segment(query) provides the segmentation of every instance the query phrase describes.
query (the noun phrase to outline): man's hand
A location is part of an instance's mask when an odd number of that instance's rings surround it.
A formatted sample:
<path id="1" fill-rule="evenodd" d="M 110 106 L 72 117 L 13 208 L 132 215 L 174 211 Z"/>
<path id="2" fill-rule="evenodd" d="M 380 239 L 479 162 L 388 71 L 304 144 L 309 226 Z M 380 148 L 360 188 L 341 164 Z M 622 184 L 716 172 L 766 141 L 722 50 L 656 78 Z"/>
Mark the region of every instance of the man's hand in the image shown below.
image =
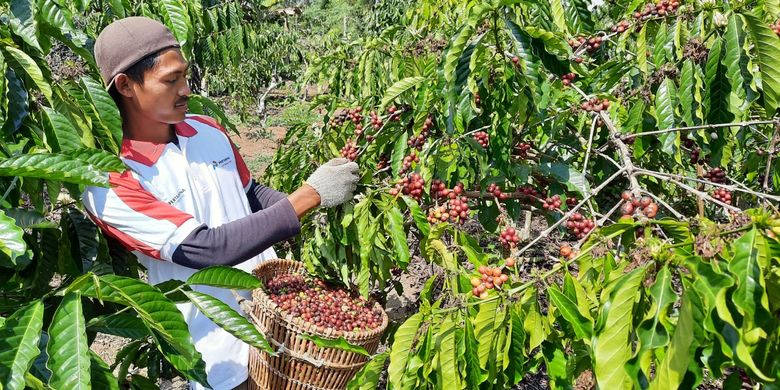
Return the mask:
<path id="1" fill-rule="evenodd" d="M 343 203 L 352 198 L 355 191 L 359 177 L 358 173 L 359 171 L 358 166 L 355 162 L 351 162 L 345 158 L 335 158 L 320 166 L 306 181 L 319 195 L 321 200 L 320 204 L 324 207 L 332 207 Z"/>

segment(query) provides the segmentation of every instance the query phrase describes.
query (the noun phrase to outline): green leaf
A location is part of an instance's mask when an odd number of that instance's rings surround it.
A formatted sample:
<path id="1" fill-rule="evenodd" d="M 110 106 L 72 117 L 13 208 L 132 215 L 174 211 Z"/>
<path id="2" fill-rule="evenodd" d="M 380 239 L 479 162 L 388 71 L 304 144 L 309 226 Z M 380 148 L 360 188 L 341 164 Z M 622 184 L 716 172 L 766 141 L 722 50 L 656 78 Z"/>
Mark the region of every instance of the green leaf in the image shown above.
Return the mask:
<path id="1" fill-rule="evenodd" d="M 34 210 L 19 208 L 5 210 L 5 214 L 9 217 L 14 219 L 17 226 L 22 229 L 45 228 L 57 228 L 58 225 L 46 219 L 44 215 Z M 4 230 L 1 227 L 0 230 Z"/>
<path id="2" fill-rule="evenodd" d="M 749 74 L 747 69 L 743 69 L 743 65 L 748 61 L 743 61 L 744 27 L 739 16 L 732 13 L 729 17 L 725 35 L 726 41 L 725 47 L 726 47 L 724 62 L 727 69 L 726 75 L 731 85 L 738 102 L 730 104 L 732 111 L 735 115 L 737 120 L 744 120 L 747 107 L 751 103 L 746 99 L 747 95 L 746 87 L 749 88 L 749 82 L 746 82 L 743 74 Z"/>
<path id="3" fill-rule="evenodd" d="M 185 289 L 184 293 L 195 306 L 207 317 L 226 331 L 245 343 L 273 354 L 274 350 L 267 341 L 263 334 L 260 333 L 255 326 L 244 317 L 222 301 L 210 295 L 194 291 L 186 291 Z"/>
<path id="4" fill-rule="evenodd" d="M 47 99 L 51 103 L 53 102 L 51 85 L 47 82 L 42 70 L 35 61 L 31 57 L 21 50 L 7 45 L 0 45 L 0 49 L 7 63 L 14 71 L 18 75 L 26 75 L 35 85 Z"/>
<path id="5" fill-rule="evenodd" d="M 706 84 L 707 86 L 705 100 L 707 111 L 707 118 L 710 123 L 727 123 L 732 121 L 733 117 L 729 110 L 729 95 L 732 88 L 725 75 L 726 67 L 722 64 L 724 43 L 722 38 L 718 37 L 713 44 L 710 51 L 706 66 Z"/>
<path id="6" fill-rule="evenodd" d="M 49 384 L 56 389 L 91 389 L 89 346 L 87 340 L 84 315 L 82 307 L 80 294 L 71 292 L 64 296 L 54 315 L 49 330 L 49 340 L 47 347 L 49 358 L 47 366 L 52 372 Z"/>
<path id="7" fill-rule="evenodd" d="M 593 327 L 592 322 L 583 316 L 579 311 L 578 305 L 567 296 L 560 292 L 556 286 L 550 285 L 546 290 L 552 303 L 558 308 L 566 321 L 571 324 L 578 339 L 585 340 L 588 344 L 593 334 Z"/>
<path id="8" fill-rule="evenodd" d="M 386 351 L 373 357 L 350 381 L 347 385 L 347 390 L 373 390 L 378 389 L 380 378 L 390 351 L 386 349 Z"/>
<path id="9" fill-rule="evenodd" d="M 107 187 L 109 183 L 106 175 L 93 165 L 67 155 L 51 153 L 33 153 L 13 157 L 0 161 L 0 176 L 15 176 L 37 178 L 73 183 Z"/>
<path id="10" fill-rule="evenodd" d="M 35 1 L 31 0 L 12 0 L 10 3 L 10 21 L 11 30 L 27 44 L 41 52 L 44 52 L 37 38 L 36 33 L 38 29 L 37 22 L 35 18 L 36 6 Z"/>
<path id="11" fill-rule="evenodd" d="M 541 70 L 542 65 L 540 59 L 535 55 L 530 36 L 509 18 L 505 16 L 504 21 L 512 36 L 515 40 L 520 67 L 526 78 L 527 85 L 531 92 L 531 95 L 537 104 L 541 99 L 541 89 L 544 79 Z"/>
<path id="12" fill-rule="evenodd" d="M 568 190 L 575 192 L 583 196 L 584 196 L 590 193 L 589 184 L 587 178 L 580 172 L 568 165 L 563 163 L 540 163 L 537 167 L 541 173 L 552 176 L 561 183 L 566 185 Z"/>
<path id="13" fill-rule="evenodd" d="M 66 153 L 67 155 L 76 159 L 83 161 L 104 172 L 122 172 L 127 169 L 121 159 L 119 159 L 117 155 L 99 149 L 89 148 L 83 148 Z"/>
<path id="14" fill-rule="evenodd" d="M 639 268 L 615 281 L 612 287 L 608 290 L 609 296 L 602 306 L 597 327 L 596 335 L 592 342 L 594 358 L 594 371 L 599 388 L 610 389 L 629 388 L 631 382 L 628 374 L 624 368 L 632 353 L 632 349 L 629 337 L 632 331 L 632 322 L 634 303 L 642 281 L 644 277 L 644 268 Z"/>
<path id="15" fill-rule="evenodd" d="M 106 315 L 93 318 L 86 324 L 90 332 L 98 332 L 138 340 L 151 336 L 143 321 L 137 316 L 132 314 L 116 313 L 114 314 Z"/>
<path id="16" fill-rule="evenodd" d="M 180 45 L 185 46 L 185 45 L 190 37 L 190 29 L 192 25 L 185 5 L 179 0 L 161 0 L 159 4 L 159 9 L 160 13 L 163 17 L 165 24 L 169 26 Z"/>
<path id="17" fill-rule="evenodd" d="M 650 390 L 676 389 L 681 384 L 693 357 L 692 353 L 696 346 L 694 338 L 694 328 L 701 326 L 695 313 L 702 311 L 701 302 L 695 297 L 696 293 L 692 288 L 684 291 L 675 330 L 669 347 L 664 357 L 656 369 L 655 377 L 650 385 Z"/>
<path id="18" fill-rule="evenodd" d="M 656 276 L 656 280 L 654 284 L 650 289 L 650 295 L 653 299 L 652 305 L 643 322 L 637 330 L 642 349 L 652 349 L 665 346 L 669 341 L 669 329 L 665 326 L 669 322 L 667 317 L 669 309 L 676 299 L 676 295 L 671 284 L 672 276 L 667 267 L 663 267 Z"/>
<path id="19" fill-rule="evenodd" d="M 188 278 L 187 284 L 192 285 L 205 285 L 209 286 L 229 289 L 248 290 L 259 288 L 263 285 L 258 278 L 247 272 L 236 268 L 225 266 L 212 266 L 199 270 Z"/>
<path id="20" fill-rule="evenodd" d="M 762 317 L 768 316 L 768 301 L 765 293 L 763 277 L 759 261 L 760 251 L 765 244 L 762 237 L 754 227 L 733 243 L 734 256 L 728 264 L 729 271 L 736 277 L 736 288 L 732 297 L 733 303 L 741 314 L 745 316 L 743 327 L 746 331 L 751 330 Z"/>
<path id="21" fill-rule="evenodd" d="M 494 339 L 496 331 L 496 324 L 498 304 L 497 300 L 493 300 L 488 302 L 482 303 L 478 306 L 478 313 L 473 319 L 475 337 L 478 341 L 478 356 L 481 369 L 486 368 L 493 349 Z"/>
<path id="22" fill-rule="evenodd" d="M 183 374 L 186 378 L 203 384 L 207 383 L 204 363 L 199 352 L 195 348 L 192 342 L 187 325 L 182 314 L 175 305 L 158 290 L 140 280 L 113 275 L 103 275 L 99 277 L 100 284 L 97 291 L 92 278 L 82 289 L 82 294 L 86 296 L 95 297 L 101 296 L 103 300 L 126 305 L 136 311 L 150 330 L 159 350 L 174 367 Z"/>
<path id="23" fill-rule="evenodd" d="M 8 268 L 15 268 L 20 265 L 16 260 L 27 252 L 27 246 L 23 238 L 24 232 L 15 222 L 11 217 L 7 215 L 0 209 L 0 266 Z"/>
<path id="24" fill-rule="evenodd" d="M 761 77 L 765 108 L 768 117 L 772 117 L 780 104 L 780 40 L 764 21 L 751 12 L 743 12 L 742 14 L 753 39 L 756 49 L 757 56 Z"/>
<path id="25" fill-rule="evenodd" d="M 676 103 L 676 88 L 672 80 L 666 78 L 660 85 L 656 93 L 655 100 L 655 111 L 658 127 L 661 130 L 672 128 L 676 125 L 674 110 Z M 667 154 L 674 156 L 679 149 L 679 132 L 670 132 L 661 135 L 662 149 Z"/>
<path id="26" fill-rule="evenodd" d="M 436 369 L 438 373 L 438 388 L 443 389 L 462 389 L 461 375 L 458 369 L 458 353 L 456 343 L 456 335 L 460 329 L 456 325 L 453 319 L 453 315 L 447 315 L 443 321 L 438 331 L 436 343 Z"/>
<path id="27" fill-rule="evenodd" d="M 87 76 L 80 78 L 80 84 L 84 90 L 89 100 L 95 108 L 95 111 L 102 126 L 108 133 L 116 145 L 122 145 L 123 134 L 122 133 L 122 120 L 118 109 L 113 99 L 102 86 L 102 84 Z"/>
<path id="28" fill-rule="evenodd" d="M 5 96 L 8 103 L 6 109 L 4 121 L 2 125 L 3 132 L 7 134 L 12 134 L 19 130 L 24 120 L 29 114 L 28 94 L 21 80 L 11 68 L 7 68 L 5 73 L 6 83 Z"/>
<path id="29" fill-rule="evenodd" d="M 397 207 L 391 206 L 385 214 L 385 219 L 387 223 L 388 232 L 393 243 L 395 260 L 399 266 L 403 269 L 408 265 L 411 257 L 407 240 L 407 235 L 404 229 L 403 216 Z"/>
<path id="30" fill-rule="evenodd" d="M 403 160 L 406 155 L 408 138 L 408 133 L 404 131 L 396 138 L 391 155 L 391 165 L 392 171 L 394 175 L 398 175 L 403 165 Z"/>
<path id="31" fill-rule="evenodd" d="M 583 0 L 570 0 L 563 2 L 563 4 L 566 14 L 566 18 L 568 23 L 569 31 L 579 32 L 577 33 L 586 32 L 590 32 L 595 28 L 587 2 Z"/>
<path id="32" fill-rule="evenodd" d="M 396 330 L 393 341 L 390 354 L 390 361 L 388 369 L 388 383 L 394 388 L 401 389 L 403 380 L 409 361 L 414 341 L 423 319 L 423 314 L 419 312 L 410 317 Z"/>
<path id="33" fill-rule="evenodd" d="M 93 351 L 90 351 L 91 369 L 90 371 L 91 375 L 91 383 L 94 389 L 119 390 L 119 385 L 116 378 L 107 364 L 102 359 L 102 358 Z"/>
<path id="34" fill-rule="evenodd" d="M 318 347 L 325 348 L 333 348 L 349 352 L 356 353 L 366 356 L 371 356 L 362 346 L 349 343 L 342 335 L 336 339 L 327 339 L 314 335 L 302 334 L 299 337 L 314 342 Z"/>
<path id="35" fill-rule="evenodd" d="M 680 81 L 680 86 L 678 95 L 680 104 L 682 109 L 682 119 L 687 126 L 695 126 L 701 124 L 701 119 L 698 115 L 698 107 L 699 103 L 695 97 L 697 92 L 697 84 L 695 78 L 694 66 L 692 60 L 688 59 L 684 61 L 681 72 Z"/>
<path id="36" fill-rule="evenodd" d="M 648 50 L 647 43 L 647 28 L 648 24 L 643 24 L 641 29 L 636 40 L 636 49 L 638 66 L 640 70 L 644 75 L 648 74 L 648 69 L 647 58 L 646 54 Z"/>
<path id="37" fill-rule="evenodd" d="M 40 300 L 36 300 L 30 304 L 19 309 L 6 319 L 0 331 L 0 387 L 6 390 L 22 390 L 25 385 L 24 375 L 28 371 L 34 360 L 39 354 L 38 342 L 40 338 L 43 322 L 44 305 Z"/>
<path id="38" fill-rule="evenodd" d="M 52 135 L 53 144 L 49 144 L 54 152 L 70 152 L 80 148 L 83 146 L 79 136 L 79 132 L 75 128 L 71 122 L 62 114 L 51 108 L 44 107 L 43 112 Z"/>
<path id="39" fill-rule="evenodd" d="M 564 7 L 563 8 L 562 0 L 548 0 L 550 4 L 551 13 L 553 21 L 559 32 L 563 33 L 564 35 L 568 35 L 568 30 L 566 22 Z"/>
<path id="40" fill-rule="evenodd" d="M 404 93 L 415 87 L 427 79 L 424 77 L 408 77 L 398 81 L 388 88 L 383 97 L 380 106 L 380 110 L 384 110 L 385 108 L 397 98 Z"/>

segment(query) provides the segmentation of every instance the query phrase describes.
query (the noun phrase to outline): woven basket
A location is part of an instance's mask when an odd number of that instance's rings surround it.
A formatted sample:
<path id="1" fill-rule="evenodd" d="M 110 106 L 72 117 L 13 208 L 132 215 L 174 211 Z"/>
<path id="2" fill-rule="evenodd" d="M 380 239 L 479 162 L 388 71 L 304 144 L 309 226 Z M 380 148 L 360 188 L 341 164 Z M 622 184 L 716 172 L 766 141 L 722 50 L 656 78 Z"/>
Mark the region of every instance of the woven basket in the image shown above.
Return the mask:
<path id="1" fill-rule="evenodd" d="M 322 348 L 299 335 L 306 334 L 328 339 L 337 339 L 342 336 L 351 344 L 361 346 L 371 354 L 376 352 L 382 332 L 386 329 L 388 322 L 387 315 L 383 313 L 382 325 L 375 330 L 355 332 L 345 332 L 319 327 L 282 311 L 261 288 L 253 291 L 252 310 L 250 314 L 257 327 L 277 350 L 277 357 L 251 347 L 249 361 L 249 389 L 298 390 L 329 390 L 344 389 L 349 381 L 368 361 L 368 357 L 360 354 L 333 348 Z M 276 259 L 262 262 L 252 273 L 265 284 L 276 276 L 292 273 L 302 272 L 304 267 L 303 263 L 291 260 Z"/>

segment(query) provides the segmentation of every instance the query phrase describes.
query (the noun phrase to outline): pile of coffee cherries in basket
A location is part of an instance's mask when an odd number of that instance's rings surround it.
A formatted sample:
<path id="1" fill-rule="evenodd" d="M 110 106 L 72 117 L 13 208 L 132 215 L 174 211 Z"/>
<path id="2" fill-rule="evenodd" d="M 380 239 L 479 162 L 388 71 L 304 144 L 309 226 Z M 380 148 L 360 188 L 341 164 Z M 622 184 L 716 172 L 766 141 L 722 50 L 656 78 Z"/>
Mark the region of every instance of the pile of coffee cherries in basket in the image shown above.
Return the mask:
<path id="1" fill-rule="evenodd" d="M 383 315 L 381 309 L 362 297 L 351 294 L 345 290 L 331 286 L 319 279 L 309 277 L 294 273 L 279 276 L 267 282 L 265 289 L 271 300 L 279 306 L 282 311 L 326 329 L 332 329 L 345 332 L 354 331 L 365 331 L 375 329 L 382 325 Z"/>

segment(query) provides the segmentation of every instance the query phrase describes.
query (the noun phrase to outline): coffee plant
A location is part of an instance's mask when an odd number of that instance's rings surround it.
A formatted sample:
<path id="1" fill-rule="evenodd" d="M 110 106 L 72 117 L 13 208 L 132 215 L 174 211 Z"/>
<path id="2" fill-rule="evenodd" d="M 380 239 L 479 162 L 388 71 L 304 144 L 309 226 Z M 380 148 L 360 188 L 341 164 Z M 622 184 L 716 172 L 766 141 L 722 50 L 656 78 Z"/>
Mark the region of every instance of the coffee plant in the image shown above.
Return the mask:
<path id="1" fill-rule="evenodd" d="M 300 185 L 316 164 L 342 154 L 348 144 L 348 157 L 360 164 L 363 180 L 355 202 L 334 210 L 320 210 L 307 219 L 293 253 L 315 274 L 356 286 L 362 294 L 381 297 L 400 286 L 398 278 L 417 255 L 438 270 L 421 291 L 419 309 L 395 330 L 389 350 L 374 357 L 349 387 L 372 390 L 386 368 L 388 389 L 440 388 L 447 389 L 506 388 L 543 369 L 551 388 L 692 388 L 718 380 L 724 387 L 757 386 L 775 387 L 780 377 L 777 292 L 780 219 L 777 208 L 780 173 L 776 163 L 780 97 L 780 37 L 775 33 L 780 6 L 776 1 L 741 2 L 613 1 L 598 5 L 581 0 L 481 1 L 420 1 L 416 2 L 401 23 L 371 37 L 335 47 L 313 61 L 305 77 L 327 83 L 328 93 L 317 100 L 328 112 L 322 122 L 293 126 L 265 175 L 270 185 L 290 191 Z M 457 184 L 466 200 L 466 223 L 450 221 L 442 194 Z M 366 119 L 332 120 L 352 111 L 376 111 L 381 124 L 377 129 Z M 426 38 L 433 32 L 447 37 L 444 47 Z M 548 224 L 531 232 L 532 221 Z"/>
<path id="2" fill-rule="evenodd" d="M 257 40 L 253 28 L 238 22 L 238 3 L 226 3 L 209 8 L 196 1 L 164 0 L 160 2 L 17 0 L 0 2 L 0 158 L 0 360 L 0 389 L 109 389 L 154 387 L 157 379 L 179 376 L 206 384 L 205 364 L 194 346 L 183 316 L 174 304 L 190 302 L 206 316 L 248 344 L 270 351 L 274 350 L 254 327 L 230 306 L 203 292 L 208 286 L 246 290 L 260 287 L 258 280 L 242 271 L 220 267 L 198 271 L 186 281 L 171 281 L 153 287 L 139 278 L 140 267 L 134 256 L 100 233 L 84 212 L 78 200 L 85 185 L 108 186 L 107 173 L 126 169 L 117 156 L 122 142 L 122 121 L 114 102 L 102 85 L 91 50 L 98 30 L 120 16 L 144 14 L 166 22 L 181 42 L 185 54 L 205 76 L 218 66 L 205 55 L 214 45 L 230 47 L 218 61 L 234 61 L 240 54 L 233 45 L 250 45 Z M 129 338 L 129 343 L 117 353 L 112 367 L 89 348 L 99 333 Z M 217 116 L 226 127 L 235 129 L 215 103 L 200 94 L 190 98 L 190 111 Z M 229 11 L 230 26 L 223 24 L 225 6 Z"/>

